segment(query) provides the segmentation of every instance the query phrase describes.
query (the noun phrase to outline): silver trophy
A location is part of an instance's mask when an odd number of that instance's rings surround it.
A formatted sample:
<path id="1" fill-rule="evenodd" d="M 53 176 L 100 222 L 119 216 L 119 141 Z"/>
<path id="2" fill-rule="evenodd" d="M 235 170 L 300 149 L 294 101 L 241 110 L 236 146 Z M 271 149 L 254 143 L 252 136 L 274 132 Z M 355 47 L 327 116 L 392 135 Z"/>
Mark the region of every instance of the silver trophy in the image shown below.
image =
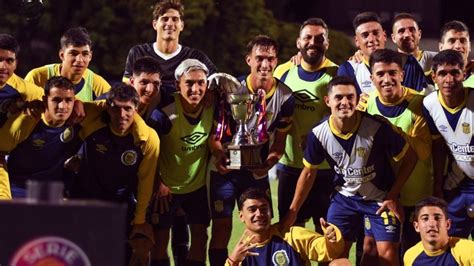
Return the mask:
<path id="1" fill-rule="evenodd" d="M 259 143 L 255 133 L 257 129 L 248 127 L 248 122 L 254 118 L 255 114 L 255 106 L 259 97 L 254 94 L 250 94 L 247 89 L 240 84 L 233 76 L 223 73 L 216 73 L 209 77 L 211 88 L 216 87 L 222 91 L 221 95 L 225 95 L 227 103 L 230 107 L 230 112 L 232 117 L 237 124 L 236 132 L 233 136 L 231 143 L 227 147 L 230 163 L 227 167 L 229 169 L 250 169 L 258 167 L 261 163 L 261 158 L 260 151 L 263 144 Z"/>

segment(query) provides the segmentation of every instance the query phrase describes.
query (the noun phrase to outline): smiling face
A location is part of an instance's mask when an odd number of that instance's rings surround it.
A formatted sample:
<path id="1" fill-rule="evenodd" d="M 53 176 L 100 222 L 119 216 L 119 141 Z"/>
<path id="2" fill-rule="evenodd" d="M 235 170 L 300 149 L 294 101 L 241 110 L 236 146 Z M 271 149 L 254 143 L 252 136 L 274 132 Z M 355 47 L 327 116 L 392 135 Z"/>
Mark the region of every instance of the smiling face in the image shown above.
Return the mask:
<path id="1" fill-rule="evenodd" d="M 267 82 L 273 82 L 273 72 L 277 64 L 277 56 L 275 48 L 271 47 L 255 46 L 252 50 L 251 54 L 246 56 L 246 61 L 250 68 L 250 72 L 252 77 L 256 82 L 255 87 L 264 87 Z"/>
<path id="2" fill-rule="evenodd" d="M 63 125 L 70 116 L 73 110 L 75 97 L 74 90 L 70 89 L 54 87 L 49 90 L 49 94 L 43 97 L 43 100 L 46 104 L 45 117 L 48 122 L 49 123 L 54 126 L 59 126 Z"/>
<path id="3" fill-rule="evenodd" d="M 441 43 L 439 43 L 439 50 L 441 51 L 449 49 L 455 50 L 460 52 L 463 56 L 464 61 L 467 62 L 471 47 L 470 43 L 469 34 L 467 31 L 461 31 L 449 30 L 444 34 L 442 38 Z"/>
<path id="4" fill-rule="evenodd" d="M 329 42 L 326 29 L 324 27 L 316 25 L 307 25 L 302 29 L 299 37 L 297 40 L 297 46 L 301 53 L 304 61 L 311 65 L 318 65 L 321 63 L 324 56 L 329 46 Z"/>
<path id="5" fill-rule="evenodd" d="M 61 67 L 61 76 L 68 77 L 72 82 L 76 81 L 81 78 L 88 67 L 90 62 L 92 58 L 92 53 L 91 49 L 89 45 L 79 46 L 68 45 L 67 47 L 60 50 L 59 55 L 62 62 Z"/>
<path id="6" fill-rule="evenodd" d="M 355 38 L 355 43 L 358 48 L 363 52 L 365 58 L 368 59 L 372 52 L 378 49 L 385 48 L 386 35 L 380 23 L 376 22 L 368 22 L 362 24 L 358 26 L 355 32 L 356 33 Z"/>
<path id="7" fill-rule="evenodd" d="M 110 117 L 110 125 L 112 129 L 118 133 L 122 134 L 128 131 L 132 124 L 133 124 L 134 118 L 137 108 L 132 100 L 122 101 L 118 99 L 113 99 L 107 107 L 107 111 Z"/>
<path id="8" fill-rule="evenodd" d="M 161 83 L 160 75 L 157 73 L 145 73 L 143 72 L 138 75 L 133 75 L 130 80 L 130 84 L 135 88 L 139 96 L 140 105 L 148 105 L 156 95 L 158 95 Z"/>
<path id="9" fill-rule="evenodd" d="M 352 85 L 345 85 L 341 84 L 333 86 L 330 92 L 328 92 L 328 95 L 324 97 L 326 105 L 331 109 L 331 115 L 339 119 L 346 119 L 351 117 L 354 115 L 356 106 L 358 101 L 355 87 Z"/>
<path id="10" fill-rule="evenodd" d="M 393 41 L 397 46 L 400 51 L 407 54 L 411 54 L 415 53 L 418 49 L 419 44 L 421 37 L 421 31 L 418 26 L 416 22 L 411 19 L 407 18 L 405 19 L 401 19 L 394 23 L 393 28 L 393 32 L 391 36 Z"/>
<path id="11" fill-rule="evenodd" d="M 9 78 L 12 76 L 17 66 L 16 54 L 12 51 L 8 50 L 0 49 L 0 87 L 4 86 Z"/>
<path id="12" fill-rule="evenodd" d="M 444 247 L 449 241 L 448 231 L 450 227 L 451 222 L 446 216 L 443 212 L 442 209 L 436 206 L 426 206 L 420 209 L 418 217 L 416 217 L 416 221 L 413 222 L 415 229 L 420 235 L 423 242 L 424 243 L 440 248 Z"/>
<path id="13" fill-rule="evenodd" d="M 192 109 L 196 108 L 201 102 L 207 90 L 207 82 L 206 73 L 202 70 L 193 70 L 184 73 L 179 79 L 178 84 L 178 90 L 179 88 L 181 98 L 184 100 L 183 103 L 186 111 L 188 108 Z"/>
<path id="14" fill-rule="evenodd" d="M 401 98 L 403 94 L 401 83 L 403 80 L 403 72 L 399 65 L 395 63 L 376 62 L 372 67 L 372 72 L 371 77 L 374 85 L 378 91 L 380 96 L 384 102 L 393 103 L 397 102 Z"/>
<path id="15" fill-rule="evenodd" d="M 270 228 L 271 221 L 271 217 L 270 206 L 268 201 L 262 198 L 263 199 L 248 199 L 243 202 L 242 208 L 239 214 L 240 220 L 245 223 L 247 229 L 252 232 L 257 233 L 263 233 Z"/>
<path id="16" fill-rule="evenodd" d="M 178 11 L 174 9 L 168 9 L 164 14 L 160 16 L 152 23 L 153 27 L 157 33 L 158 38 L 167 41 L 178 40 L 180 34 L 184 28 L 184 23 Z"/>

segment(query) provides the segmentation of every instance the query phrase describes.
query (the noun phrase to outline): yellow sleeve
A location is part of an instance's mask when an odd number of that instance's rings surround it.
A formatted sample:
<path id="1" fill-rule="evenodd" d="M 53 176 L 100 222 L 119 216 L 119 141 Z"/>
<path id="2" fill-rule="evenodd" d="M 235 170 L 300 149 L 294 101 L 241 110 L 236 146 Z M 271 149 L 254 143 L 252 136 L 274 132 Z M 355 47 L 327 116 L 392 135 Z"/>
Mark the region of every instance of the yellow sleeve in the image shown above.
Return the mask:
<path id="1" fill-rule="evenodd" d="M 97 74 L 93 73 L 93 89 L 94 93 L 97 97 L 109 91 L 110 91 L 111 86 L 110 85 L 103 77 Z"/>
<path id="2" fill-rule="evenodd" d="M 2 162 L 2 164 L 0 164 L 0 200 L 7 200 L 12 199 L 10 186 L 8 173 L 5 168 L 5 166 Z"/>
<path id="3" fill-rule="evenodd" d="M 145 222 L 146 210 L 149 204 L 153 191 L 153 185 L 156 171 L 157 167 L 157 163 L 159 155 L 159 139 L 157 134 L 154 130 L 147 126 L 142 128 L 148 129 L 149 132 L 149 136 L 146 142 L 142 145 L 142 149 L 144 156 L 141 163 L 139 167 L 138 176 L 137 198 L 137 202 L 133 224 L 140 224 Z"/>
<path id="4" fill-rule="evenodd" d="M 96 131 L 100 128 L 106 126 L 105 122 L 101 119 L 104 114 L 105 110 L 105 101 L 96 101 L 92 102 L 83 102 L 84 110 L 86 115 L 84 119 L 80 124 L 82 129 L 79 132 L 79 137 L 84 141 L 88 136 Z"/>
<path id="5" fill-rule="evenodd" d="M 295 226 L 291 227 L 288 232 L 284 233 L 284 239 L 300 254 L 304 257 L 314 261 L 321 262 L 325 262 L 330 261 L 336 258 L 343 252 L 344 248 L 344 242 L 342 235 L 340 231 L 336 226 L 331 224 L 334 228 L 336 233 L 336 243 L 331 243 L 322 235 L 306 228 Z"/>
<path id="6" fill-rule="evenodd" d="M 45 85 L 48 79 L 48 66 L 41 66 L 43 67 L 36 68 L 31 70 L 25 77 L 25 81 L 32 83 L 39 87 L 44 88 Z"/>
<path id="7" fill-rule="evenodd" d="M 24 80 L 15 74 L 13 74 L 13 76 L 9 79 L 7 83 L 17 90 L 23 100 L 25 101 L 42 100 L 42 96 L 44 95 L 44 89 L 30 82 L 28 82 Z"/>
<path id="8" fill-rule="evenodd" d="M 408 249 L 405 253 L 403 257 L 403 261 L 405 266 L 412 266 L 415 260 L 423 251 L 423 249 L 422 242 L 420 241 L 414 246 Z"/>
<path id="9" fill-rule="evenodd" d="M 122 82 L 130 85 L 130 78 L 123 76 L 122 78 Z"/>
<path id="10" fill-rule="evenodd" d="M 7 120 L 3 127 L 0 128 L 0 156 L 2 156 L 1 161 L 5 160 L 3 156 L 11 152 L 19 143 L 23 141 L 29 136 L 36 125 L 37 121 L 33 117 L 20 113 L 18 113 Z M 5 167 L 5 163 L 0 161 L 0 199 L 11 199 L 11 193 L 8 173 Z"/>
<path id="11" fill-rule="evenodd" d="M 452 237 L 450 240 L 450 244 L 452 248 L 451 251 L 455 259 L 459 264 L 460 265 L 474 265 L 474 242 L 470 240 L 466 239 L 461 239 Z"/>
<path id="12" fill-rule="evenodd" d="M 272 75 L 276 78 L 281 79 L 281 78 L 284 74 L 285 73 L 290 69 L 293 64 L 291 61 L 289 61 L 285 63 L 278 66 L 277 67 Z"/>
<path id="13" fill-rule="evenodd" d="M 0 128 L 0 153 L 8 154 L 21 142 L 28 138 L 31 133 L 37 124 L 38 120 L 32 117 L 22 113 L 17 114 L 12 116 L 5 122 L 4 126 Z"/>

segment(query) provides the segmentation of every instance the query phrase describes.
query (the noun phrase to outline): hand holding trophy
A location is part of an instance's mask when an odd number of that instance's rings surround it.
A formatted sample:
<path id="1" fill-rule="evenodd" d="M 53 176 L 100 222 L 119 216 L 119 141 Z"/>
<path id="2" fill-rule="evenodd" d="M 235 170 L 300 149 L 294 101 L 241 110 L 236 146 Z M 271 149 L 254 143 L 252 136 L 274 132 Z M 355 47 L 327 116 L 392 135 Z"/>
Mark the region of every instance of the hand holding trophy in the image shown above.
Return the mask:
<path id="1" fill-rule="evenodd" d="M 231 75 L 224 73 L 215 73 L 209 77 L 209 89 L 218 89 L 222 102 L 224 99 L 230 110 L 230 114 L 237 125 L 235 134 L 234 134 L 230 143 L 227 147 L 230 163 L 227 167 L 229 169 L 246 169 L 250 170 L 261 165 L 261 159 L 260 150 L 263 143 L 260 143 L 256 135 L 256 125 L 249 126 L 249 121 L 254 119 L 256 112 L 256 105 L 259 98 L 257 94 L 250 94 L 247 88 L 243 87 L 239 81 Z M 219 122 L 217 128 L 217 132 L 216 136 L 221 136 L 226 127 L 225 122 Z M 224 117 L 225 114 L 225 110 L 219 110 Z M 224 118 L 218 121 L 226 121 L 225 116 Z M 224 108 L 221 103 L 220 109 Z"/>

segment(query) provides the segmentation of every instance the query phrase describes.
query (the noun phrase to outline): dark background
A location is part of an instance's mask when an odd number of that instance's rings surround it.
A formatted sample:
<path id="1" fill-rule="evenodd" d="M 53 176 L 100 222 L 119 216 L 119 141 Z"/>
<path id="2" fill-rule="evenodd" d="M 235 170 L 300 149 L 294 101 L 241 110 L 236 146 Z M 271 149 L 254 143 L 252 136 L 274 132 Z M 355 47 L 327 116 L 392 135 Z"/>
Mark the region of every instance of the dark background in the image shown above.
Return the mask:
<path id="1" fill-rule="evenodd" d="M 246 43 L 256 34 L 267 34 L 278 40 L 281 47 L 279 58 L 281 64 L 297 52 L 295 45 L 300 23 L 310 17 L 322 17 L 330 27 L 330 48 L 327 56 L 336 63 L 343 63 L 355 50 L 352 39 L 353 33 L 351 22 L 356 13 L 370 10 L 379 14 L 389 37 L 391 31 L 390 24 L 394 15 L 401 12 L 408 12 L 415 15 L 423 31 L 423 39 L 426 43 L 427 49 L 437 50 L 440 26 L 450 20 L 457 19 L 466 23 L 470 28 L 474 28 L 474 19 L 472 15 L 474 1 L 457 1 L 426 0 L 382 1 L 336 0 L 330 1 L 304 0 L 183 0 L 185 7 L 185 30 L 181 35 L 181 43 L 202 50 L 211 58 L 221 71 L 238 76 L 248 72 L 248 67 L 244 61 Z M 151 7 L 156 1 L 146 0 L 43 0 L 43 13 L 25 9 L 24 3 L 40 0 L 0 0 L 0 32 L 11 34 L 17 38 L 21 46 L 17 74 L 23 76 L 32 68 L 51 63 L 58 62 L 59 38 L 64 31 L 71 27 L 82 26 L 87 28 L 93 41 L 93 58 L 89 67 L 110 81 L 121 80 L 128 50 L 135 44 L 155 41 L 155 33 L 151 26 Z M 389 38 L 388 47 L 392 47 Z"/>

